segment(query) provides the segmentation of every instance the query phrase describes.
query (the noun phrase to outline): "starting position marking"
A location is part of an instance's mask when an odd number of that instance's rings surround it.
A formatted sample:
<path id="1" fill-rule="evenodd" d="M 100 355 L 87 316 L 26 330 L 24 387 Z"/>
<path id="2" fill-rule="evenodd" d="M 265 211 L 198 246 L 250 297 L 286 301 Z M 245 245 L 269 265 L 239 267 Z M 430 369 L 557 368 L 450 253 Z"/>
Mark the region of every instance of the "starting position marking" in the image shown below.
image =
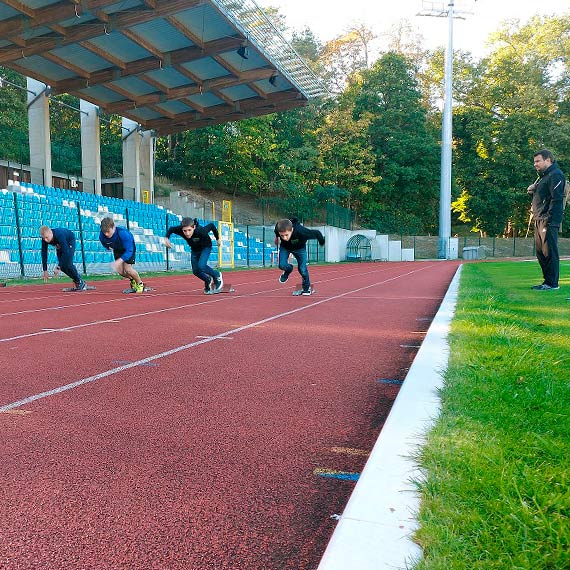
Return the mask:
<path id="1" fill-rule="evenodd" d="M 313 470 L 313 474 L 321 477 L 328 478 L 343 480 L 357 481 L 360 478 L 360 473 L 346 472 L 336 470 L 332 470 L 321 468 L 317 468 Z"/>
<path id="2" fill-rule="evenodd" d="M 331 450 L 332 452 L 341 454 L 357 456 L 368 456 L 369 452 L 365 450 L 361 449 L 341 447 L 332 447 Z"/>

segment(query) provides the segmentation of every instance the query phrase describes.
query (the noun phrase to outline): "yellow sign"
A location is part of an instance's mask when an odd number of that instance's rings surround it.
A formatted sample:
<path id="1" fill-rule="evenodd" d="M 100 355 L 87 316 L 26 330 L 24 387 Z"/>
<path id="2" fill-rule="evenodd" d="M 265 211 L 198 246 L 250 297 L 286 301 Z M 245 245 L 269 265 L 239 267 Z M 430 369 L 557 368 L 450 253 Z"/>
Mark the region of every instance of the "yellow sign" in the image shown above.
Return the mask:
<path id="1" fill-rule="evenodd" d="M 229 200 L 223 200 L 222 203 L 222 221 L 231 223 L 232 221 L 232 202 Z"/>

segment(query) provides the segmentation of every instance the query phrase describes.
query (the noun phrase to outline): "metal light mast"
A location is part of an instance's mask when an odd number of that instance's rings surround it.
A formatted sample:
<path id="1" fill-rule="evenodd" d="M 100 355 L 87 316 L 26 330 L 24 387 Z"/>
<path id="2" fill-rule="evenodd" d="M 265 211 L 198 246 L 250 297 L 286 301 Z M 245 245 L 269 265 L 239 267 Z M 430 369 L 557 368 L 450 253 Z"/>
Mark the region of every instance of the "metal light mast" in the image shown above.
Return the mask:
<path id="1" fill-rule="evenodd" d="M 461 18 L 465 11 L 454 11 L 454 0 L 449 0 L 447 7 L 441 2 L 423 2 L 423 10 L 417 15 L 424 16 L 447 17 L 448 21 L 448 37 L 445 56 L 444 85 L 444 102 L 442 124 L 440 196 L 438 255 L 438 259 L 450 259 L 451 217 L 451 182 L 452 160 L 452 135 L 453 77 L 453 18 Z"/>

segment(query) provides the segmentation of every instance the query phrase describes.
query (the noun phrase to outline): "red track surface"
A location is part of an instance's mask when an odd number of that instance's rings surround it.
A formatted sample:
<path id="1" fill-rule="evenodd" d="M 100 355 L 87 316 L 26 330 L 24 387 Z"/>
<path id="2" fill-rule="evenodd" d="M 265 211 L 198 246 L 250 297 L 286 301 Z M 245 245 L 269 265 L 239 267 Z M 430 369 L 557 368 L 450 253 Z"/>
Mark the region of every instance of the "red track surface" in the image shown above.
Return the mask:
<path id="1" fill-rule="evenodd" d="M 402 380 L 457 267 L 455 261 L 314 266 L 310 273 L 318 293 L 310 298 L 290 296 L 298 276 L 281 286 L 276 269 L 226 273 L 237 292 L 206 297 L 193 275 L 148 279 L 157 292 L 140 295 L 121 295 L 125 281 L 99 282 L 95 292 L 63 294 L 59 285 L 5 288 L 0 291 L 1 432 L 0 567 L 7 569 L 71 569 L 314 570 L 336 523 L 331 515 L 341 513 L 355 483 L 318 476 L 315 469 L 359 473 L 397 393 L 398 385 L 382 383 L 377 379 Z M 38 398 L 8 409 L 9 405 L 39 394 Z M 63 392 L 45 394 L 63 386 Z"/>

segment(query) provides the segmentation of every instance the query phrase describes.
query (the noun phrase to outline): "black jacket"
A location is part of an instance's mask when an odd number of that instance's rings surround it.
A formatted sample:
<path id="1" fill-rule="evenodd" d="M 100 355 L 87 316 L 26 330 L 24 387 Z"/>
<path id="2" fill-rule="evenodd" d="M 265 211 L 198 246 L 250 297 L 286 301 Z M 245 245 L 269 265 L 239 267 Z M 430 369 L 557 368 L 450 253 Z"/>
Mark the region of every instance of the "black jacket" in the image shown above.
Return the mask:
<path id="1" fill-rule="evenodd" d="M 325 243 L 325 239 L 322 233 L 318 230 L 312 230 L 301 225 L 298 220 L 294 218 L 292 221 L 293 227 L 293 231 L 289 241 L 280 240 L 280 247 L 288 251 L 295 251 L 306 247 L 306 242 L 310 239 L 317 239 L 322 247 Z M 274 230 L 277 239 L 280 237 L 277 228 L 277 223 Z"/>
<path id="2" fill-rule="evenodd" d="M 212 241 L 209 235 L 208 235 L 211 230 L 216 240 L 219 240 L 219 234 L 215 224 L 210 223 L 205 226 L 200 226 L 196 219 L 195 221 L 196 225 L 193 233 L 190 238 L 186 238 L 182 230 L 182 226 L 173 226 L 168 229 L 165 237 L 169 239 L 172 234 L 175 234 L 183 238 L 189 245 L 192 251 L 197 252 L 201 251 L 207 247 L 212 247 Z"/>
<path id="3" fill-rule="evenodd" d="M 555 161 L 544 173 L 539 175 L 540 179 L 536 184 L 533 192 L 532 203 L 532 211 L 533 215 L 536 220 L 546 220 L 548 225 L 553 226 L 560 226 L 563 215 L 563 202 L 565 186 L 565 177 Z"/>

